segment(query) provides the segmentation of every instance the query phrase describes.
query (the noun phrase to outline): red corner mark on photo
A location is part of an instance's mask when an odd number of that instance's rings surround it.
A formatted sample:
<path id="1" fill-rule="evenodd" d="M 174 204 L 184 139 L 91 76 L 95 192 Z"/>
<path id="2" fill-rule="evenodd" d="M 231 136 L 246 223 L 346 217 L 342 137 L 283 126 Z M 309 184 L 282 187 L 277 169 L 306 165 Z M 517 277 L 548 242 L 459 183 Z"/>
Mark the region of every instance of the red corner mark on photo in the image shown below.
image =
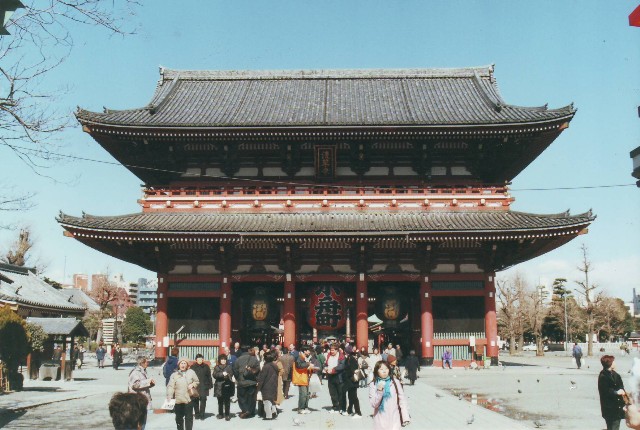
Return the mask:
<path id="1" fill-rule="evenodd" d="M 629 25 L 631 26 L 640 27 L 640 4 L 629 16 Z"/>

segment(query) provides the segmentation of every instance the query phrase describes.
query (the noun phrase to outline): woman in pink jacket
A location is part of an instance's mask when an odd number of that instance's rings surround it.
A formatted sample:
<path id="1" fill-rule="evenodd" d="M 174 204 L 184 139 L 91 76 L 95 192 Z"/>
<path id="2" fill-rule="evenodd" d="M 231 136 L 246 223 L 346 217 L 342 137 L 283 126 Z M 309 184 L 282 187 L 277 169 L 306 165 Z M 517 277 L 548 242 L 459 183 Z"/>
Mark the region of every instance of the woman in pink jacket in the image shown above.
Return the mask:
<path id="1" fill-rule="evenodd" d="M 390 367 L 387 362 L 381 361 L 374 366 L 374 379 L 369 385 L 369 397 L 372 408 L 374 408 L 374 430 L 398 430 L 410 423 L 410 417 L 406 399 L 401 382 L 390 374 Z"/>

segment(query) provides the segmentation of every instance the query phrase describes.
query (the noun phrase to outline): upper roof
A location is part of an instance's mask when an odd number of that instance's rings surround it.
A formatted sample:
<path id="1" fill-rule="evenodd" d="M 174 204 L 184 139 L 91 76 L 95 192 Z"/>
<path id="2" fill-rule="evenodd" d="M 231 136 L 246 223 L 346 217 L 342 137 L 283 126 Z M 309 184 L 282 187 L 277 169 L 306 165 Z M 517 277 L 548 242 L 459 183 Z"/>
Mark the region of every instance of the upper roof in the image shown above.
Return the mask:
<path id="1" fill-rule="evenodd" d="M 105 109 L 104 114 L 79 109 L 76 115 L 80 123 L 132 127 L 190 127 L 213 128 L 271 127 L 402 126 L 480 126 L 543 123 L 572 117 L 576 110 L 570 105 L 557 109 L 547 109 L 546 105 L 541 107 L 524 107 L 509 105 L 501 98 L 493 73 L 493 66 L 468 68 L 438 69 L 306 70 L 290 71 L 181 71 L 161 68 L 159 81 L 149 105 L 138 109 L 118 110 Z"/>
<path id="2" fill-rule="evenodd" d="M 22 304 L 58 310 L 81 312 L 85 310 L 85 306 L 79 305 L 72 302 L 69 298 L 35 275 L 31 269 L 7 264 L 0 263 L 0 275 L 11 280 L 11 282 L 0 281 L 0 300 L 5 300 Z"/>
<path id="3" fill-rule="evenodd" d="M 539 215 L 509 211 L 463 211 L 455 212 L 427 211 L 429 212 L 331 213 L 170 213 L 146 212 L 120 216 L 100 217 L 85 215 L 82 218 L 61 214 L 58 220 L 65 227 L 117 233 L 143 233 L 153 235 L 161 235 L 169 233 L 216 233 L 228 234 L 241 233 L 247 235 L 319 235 L 336 234 L 377 235 L 415 233 L 446 233 L 467 232 L 488 233 L 563 229 L 589 224 L 595 218 L 590 212 L 572 216 L 567 213 L 551 215 Z"/>

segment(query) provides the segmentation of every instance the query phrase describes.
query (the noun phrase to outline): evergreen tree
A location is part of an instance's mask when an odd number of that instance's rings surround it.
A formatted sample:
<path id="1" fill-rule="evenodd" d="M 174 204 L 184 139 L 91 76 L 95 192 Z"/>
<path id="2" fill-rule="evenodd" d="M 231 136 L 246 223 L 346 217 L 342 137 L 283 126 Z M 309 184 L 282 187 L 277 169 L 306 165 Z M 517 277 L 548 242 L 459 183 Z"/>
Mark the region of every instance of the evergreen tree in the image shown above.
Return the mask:
<path id="1" fill-rule="evenodd" d="M 137 342 L 151 331 L 151 324 L 150 317 L 139 307 L 130 307 L 126 312 L 122 330 L 123 335 L 126 340 Z"/>

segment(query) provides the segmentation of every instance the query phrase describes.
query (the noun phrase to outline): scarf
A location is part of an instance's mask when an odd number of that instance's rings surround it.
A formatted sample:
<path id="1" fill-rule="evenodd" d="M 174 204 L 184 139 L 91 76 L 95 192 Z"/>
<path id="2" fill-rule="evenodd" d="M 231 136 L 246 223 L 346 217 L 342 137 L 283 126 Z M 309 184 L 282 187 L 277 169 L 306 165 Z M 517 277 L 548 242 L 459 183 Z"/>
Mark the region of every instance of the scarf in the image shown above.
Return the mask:
<path id="1" fill-rule="evenodd" d="M 377 379 L 376 377 L 376 385 L 381 381 L 385 381 L 385 386 L 383 392 L 383 396 L 380 404 L 379 409 L 380 412 L 384 412 L 384 407 L 385 401 L 391 397 L 391 392 L 390 388 L 391 384 L 391 378 L 389 375 L 388 377 L 383 379 L 378 377 Z"/>

